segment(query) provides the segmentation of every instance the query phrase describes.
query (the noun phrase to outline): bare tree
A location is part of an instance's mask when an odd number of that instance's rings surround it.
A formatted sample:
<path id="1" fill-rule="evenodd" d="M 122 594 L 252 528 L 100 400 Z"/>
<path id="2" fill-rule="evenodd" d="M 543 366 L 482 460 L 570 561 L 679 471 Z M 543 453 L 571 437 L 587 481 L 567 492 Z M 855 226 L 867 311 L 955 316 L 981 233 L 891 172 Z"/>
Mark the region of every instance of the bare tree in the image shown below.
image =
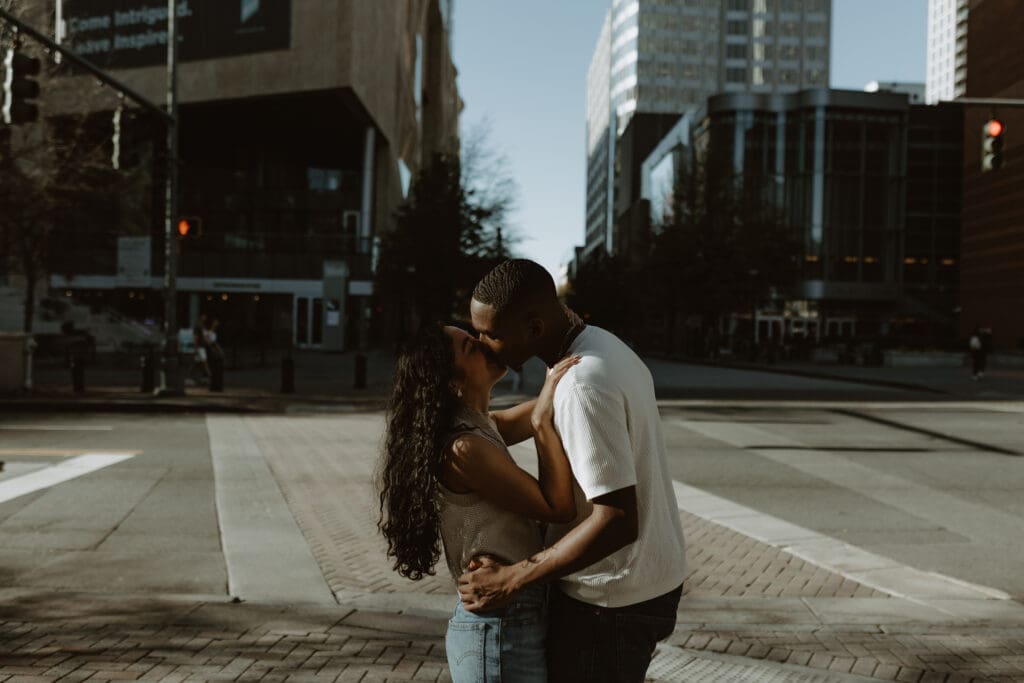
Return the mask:
<path id="1" fill-rule="evenodd" d="M 485 117 L 468 127 L 462 138 L 460 156 L 460 172 L 462 188 L 469 202 L 483 210 L 481 238 L 486 242 L 486 251 L 490 257 L 500 261 L 509 257 L 521 239 L 517 231 L 509 220 L 518 208 L 519 187 L 511 172 L 511 164 L 505 153 L 493 144 L 493 126 L 489 118 Z"/>
<path id="2" fill-rule="evenodd" d="M 31 333 L 38 284 L 47 278 L 52 256 L 65 231 L 69 215 L 81 218 L 105 217 L 104 230 L 115 232 L 123 231 L 123 216 L 133 216 L 129 224 L 146 225 L 136 214 L 144 207 L 143 174 L 136 174 L 132 168 L 115 170 L 113 156 L 114 123 L 111 113 L 102 110 L 116 108 L 117 100 L 109 91 L 97 89 L 88 79 L 65 79 L 65 86 L 72 81 L 78 90 L 72 94 L 80 111 L 60 116 L 47 116 L 44 110 L 38 121 L 25 125 L 0 128 L 0 271 L 21 274 L 25 281 L 23 330 Z M 56 65 L 45 51 L 26 41 L 18 49 L 42 60 L 44 66 L 38 79 L 44 93 L 68 72 Z M 18 37 L 0 21 L 0 49 L 12 46 Z M 5 9 L 16 10 L 18 3 L 14 0 L 0 0 Z"/>

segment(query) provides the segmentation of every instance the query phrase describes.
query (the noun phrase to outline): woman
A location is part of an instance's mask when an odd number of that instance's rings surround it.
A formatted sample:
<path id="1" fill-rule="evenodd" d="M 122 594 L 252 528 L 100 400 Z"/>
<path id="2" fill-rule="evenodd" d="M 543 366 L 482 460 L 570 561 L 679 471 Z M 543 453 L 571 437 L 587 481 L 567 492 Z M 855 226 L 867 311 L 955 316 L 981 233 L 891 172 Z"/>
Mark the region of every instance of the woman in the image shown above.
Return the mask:
<path id="1" fill-rule="evenodd" d="M 398 354 L 392 393 L 388 408 L 385 446 L 381 464 L 380 527 L 397 572 L 416 581 L 433 572 L 442 548 L 454 581 L 466 570 L 474 557 L 487 555 L 510 564 L 542 550 L 542 522 L 569 522 L 576 514 L 570 467 L 553 423 L 553 399 L 556 383 L 580 358 L 565 359 L 552 369 L 538 398 L 507 410 L 489 412 L 490 391 L 506 372 L 479 341 L 459 328 L 428 324 Z M 472 614 L 458 605 L 448 627 L 445 646 L 454 683 L 545 681 L 546 592 L 539 586 L 522 591 L 510 605 L 490 613 Z M 539 480 L 517 466 L 506 447 L 532 437 L 536 442 L 539 466 Z"/>

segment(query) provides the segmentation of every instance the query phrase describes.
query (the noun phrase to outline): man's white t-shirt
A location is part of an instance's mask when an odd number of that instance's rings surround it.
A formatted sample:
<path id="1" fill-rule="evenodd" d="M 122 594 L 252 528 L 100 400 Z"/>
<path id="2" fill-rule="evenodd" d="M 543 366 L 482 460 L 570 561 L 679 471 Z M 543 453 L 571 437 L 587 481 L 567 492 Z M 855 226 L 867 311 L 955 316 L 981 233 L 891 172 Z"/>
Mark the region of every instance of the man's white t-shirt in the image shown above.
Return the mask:
<path id="1" fill-rule="evenodd" d="M 578 515 L 572 524 L 549 526 L 548 545 L 555 542 L 590 514 L 591 500 L 606 493 L 635 486 L 638 511 L 638 540 L 591 566 L 561 579 L 559 586 L 569 597 L 603 607 L 619 607 L 639 603 L 665 594 L 682 584 L 685 574 L 685 542 L 667 458 L 651 373 L 640 358 L 620 338 L 598 327 L 588 326 L 577 336 L 567 353 L 582 356 L 581 362 L 569 370 L 556 387 L 554 406 L 556 427 L 560 435 L 578 486 L 576 492 Z"/>

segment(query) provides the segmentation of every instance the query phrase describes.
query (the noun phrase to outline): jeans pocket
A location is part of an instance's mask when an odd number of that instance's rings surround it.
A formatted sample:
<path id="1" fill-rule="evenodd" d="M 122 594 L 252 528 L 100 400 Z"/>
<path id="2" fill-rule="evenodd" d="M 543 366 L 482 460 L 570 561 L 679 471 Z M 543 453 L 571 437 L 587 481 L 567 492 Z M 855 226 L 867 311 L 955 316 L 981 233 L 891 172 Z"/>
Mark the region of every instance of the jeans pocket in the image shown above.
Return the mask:
<path id="1" fill-rule="evenodd" d="M 501 662 L 499 644 L 500 620 L 470 620 L 462 621 L 454 619 L 449 621 L 445 640 L 446 654 L 453 683 L 501 683 Z"/>
<path id="2" fill-rule="evenodd" d="M 482 681 L 485 670 L 485 645 L 487 624 L 480 622 L 475 623 L 450 621 L 448 627 L 445 640 L 446 654 L 452 678 L 455 683 Z"/>

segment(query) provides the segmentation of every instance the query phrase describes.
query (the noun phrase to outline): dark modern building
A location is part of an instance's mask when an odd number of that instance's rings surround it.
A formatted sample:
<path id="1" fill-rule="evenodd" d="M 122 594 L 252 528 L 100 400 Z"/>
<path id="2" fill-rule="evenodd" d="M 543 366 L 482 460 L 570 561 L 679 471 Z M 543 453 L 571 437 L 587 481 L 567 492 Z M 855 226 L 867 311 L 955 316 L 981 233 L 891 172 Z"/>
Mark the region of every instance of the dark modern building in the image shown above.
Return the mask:
<path id="1" fill-rule="evenodd" d="M 963 153 L 959 105 L 910 105 L 906 94 L 813 89 L 791 94 L 726 93 L 710 97 L 705 106 L 681 120 L 642 163 L 642 197 L 649 205 L 651 229 L 658 230 L 659 214 L 667 209 L 669 194 L 688 164 L 703 171 L 708 183 L 729 184 L 750 203 L 778 208 L 801 245 L 799 285 L 775 306 L 756 311 L 755 336 L 760 339 L 800 335 L 815 339 L 890 336 L 936 341 L 954 336 L 958 265 L 960 162 Z"/>
<path id="2" fill-rule="evenodd" d="M 181 245 L 178 279 L 178 321 L 186 328 L 202 311 L 223 320 L 223 336 L 258 343 L 342 350 L 362 343 L 373 312 L 373 270 L 377 237 L 389 230 L 412 177 L 434 153 L 457 153 L 460 102 L 449 44 L 450 0 L 411 0 L 400 2 L 313 0 L 244 0 L 193 2 L 180 4 L 180 212 L 193 226 Z M 62 236 L 51 265 L 50 288 L 147 317 L 160 318 L 164 244 L 162 132 L 128 104 L 119 123 L 122 153 L 128 158 L 150 145 L 137 171 L 148 178 L 142 217 L 114 216 L 117 225 L 99 225 L 87 216 L 70 215 L 56 229 Z M 166 86 L 166 0 L 63 0 L 62 41 L 154 101 L 163 104 Z M 63 80 L 65 93 L 50 94 L 43 105 L 47 118 L 77 113 L 88 80 L 71 72 Z M 112 135 L 117 98 L 109 92 L 90 101 L 89 108 Z M 54 0 L 27 2 L 40 26 L 54 26 Z"/>
<path id="3" fill-rule="evenodd" d="M 973 105 L 965 107 L 964 123 L 963 216 L 960 332 L 965 340 L 975 325 L 991 327 L 996 349 L 1024 349 L 1024 186 L 1024 109 Z M 972 0 L 969 4 L 967 49 L 966 98 L 1013 98 L 1024 101 L 1024 51 L 1018 47 L 1024 31 L 1024 13 L 1019 2 L 1011 0 Z M 982 127 L 993 114 L 1005 125 L 1004 165 L 998 170 L 983 173 L 981 169 Z"/>

